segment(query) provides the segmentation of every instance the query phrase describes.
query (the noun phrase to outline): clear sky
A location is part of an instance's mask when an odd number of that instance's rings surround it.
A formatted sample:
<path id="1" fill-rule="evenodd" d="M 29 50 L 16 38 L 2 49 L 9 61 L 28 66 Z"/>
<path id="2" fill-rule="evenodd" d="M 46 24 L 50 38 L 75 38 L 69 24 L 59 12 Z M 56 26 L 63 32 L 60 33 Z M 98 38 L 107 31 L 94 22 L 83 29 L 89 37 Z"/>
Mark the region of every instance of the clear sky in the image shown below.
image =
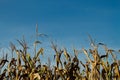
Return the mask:
<path id="1" fill-rule="evenodd" d="M 88 35 L 86 34 L 90 34 L 94 40 L 95 39 L 98 42 L 102 42 L 106 44 L 111 47 L 118 48 L 120 47 L 120 0 L 0 0 L 0 46 L 4 46 L 9 44 L 10 41 L 15 41 L 15 39 L 18 39 L 22 38 L 22 35 L 26 35 L 24 36 L 29 40 L 31 39 L 29 38 L 35 34 L 35 27 L 37 22 L 39 29 L 39 33 L 44 33 L 50 36 L 51 38 L 64 46 L 70 47 L 73 45 L 77 47 L 81 46 L 85 46 L 90 43 L 88 41 Z"/>

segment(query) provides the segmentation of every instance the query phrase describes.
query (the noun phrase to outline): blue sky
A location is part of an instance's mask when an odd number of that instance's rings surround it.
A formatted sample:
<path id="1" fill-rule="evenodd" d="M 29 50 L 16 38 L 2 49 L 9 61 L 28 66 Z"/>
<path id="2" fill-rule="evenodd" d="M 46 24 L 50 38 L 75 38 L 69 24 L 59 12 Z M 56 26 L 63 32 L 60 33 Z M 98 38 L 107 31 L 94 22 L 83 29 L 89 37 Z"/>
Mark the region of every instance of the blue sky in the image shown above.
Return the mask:
<path id="1" fill-rule="evenodd" d="M 76 47 L 86 47 L 89 45 L 88 36 L 87 34 L 90 34 L 95 41 L 104 43 L 111 47 L 115 48 L 119 48 L 120 46 L 120 35 L 119 37 L 120 31 L 120 1 L 118 0 L 0 0 L 0 46 L 4 46 L 8 45 L 10 41 L 15 41 L 15 39 L 21 39 L 23 34 L 29 42 L 31 38 L 35 33 L 35 27 L 37 22 L 39 29 L 39 33 L 44 33 L 48 35 L 59 44 L 65 46 L 69 48 L 73 45 Z M 47 40 L 43 39 L 44 42 L 47 46 Z"/>

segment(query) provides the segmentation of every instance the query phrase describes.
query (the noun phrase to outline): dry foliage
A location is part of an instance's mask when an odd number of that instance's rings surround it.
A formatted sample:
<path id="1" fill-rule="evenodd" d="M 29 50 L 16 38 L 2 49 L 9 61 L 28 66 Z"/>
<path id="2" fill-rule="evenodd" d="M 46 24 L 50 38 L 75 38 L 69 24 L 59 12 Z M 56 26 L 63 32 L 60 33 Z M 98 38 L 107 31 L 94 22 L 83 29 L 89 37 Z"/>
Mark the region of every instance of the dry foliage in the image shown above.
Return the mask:
<path id="1" fill-rule="evenodd" d="M 44 49 L 42 48 L 39 49 L 34 56 L 35 57 L 31 57 L 31 55 L 27 53 L 28 47 L 24 39 L 22 40 L 17 40 L 18 42 L 22 47 L 22 49 L 17 49 L 15 45 L 12 43 L 10 43 L 12 54 L 16 54 L 17 56 L 16 58 L 14 57 L 11 58 L 11 60 L 8 60 L 7 57 L 8 55 L 5 56 L 0 59 L 0 70 L 2 70 L 0 74 L 0 80 L 60 80 L 58 79 L 63 80 L 119 80 L 120 78 L 120 73 L 119 66 L 120 64 L 118 59 L 117 61 L 115 54 L 115 50 L 109 49 L 103 44 L 101 43 L 98 44 L 96 48 L 95 46 L 94 48 L 95 44 L 92 49 L 90 49 L 86 50 L 85 48 L 81 49 L 83 54 L 85 54 L 87 59 L 85 64 L 79 60 L 78 55 L 80 55 L 78 51 L 74 49 L 74 57 L 71 57 L 69 53 L 66 48 L 62 49 L 58 49 L 56 45 L 53 42 L 52 44 L 52 48 L 55 52 L 55 54 L 54 56 L 56 65 L 51 65 L 54 67 L 50 67 L 50 64 L 47 65 L 42 65 L 39 56 L 41 55 L 39 54 L 44 55 L 43 53 Z M 104 55 L 100 55 L 98 50 L 99 46 L 102 46 L 105 51 L 105 53 Z M 111 56 L 112 56 L 113 61 L 111 62 L 108 60 L 110 55 Z M 64 59 L 64 61 L 62 60 L 61 59 L 62 56 Z M 7 67 L 3 67 L 5 66 L 6 63 L 7 65 Z M 80 68 L 80 66 L 83 66 L 83 68 Z M 48 62 L 50 63 L 50 59 L 47 60 L 49 60 Z M 60 55 L 65 55 L 63 56 Z"/>
<path id="2" fill-rule="evenodd" d="M 32 58 L 29 52 L 28 54 L 28 47 L 26 42 L 23 38 L 23 40 L 17 40 L 19 44 L 20 44 L 22 48 L 21 49 L 17 49 L 17 47 L 12 43 L 10 43 L 12 57 L 9 61 L 7 56 L 7 54 L 1 58 L 0 59 L 0 80 L 120 80 L 120 71 L 119 67 L 120 65 L 120 61 L 118 60 L 117 59 L 115 55 L 116 51 L 118 54 L 120 51 L 120 50 L 117 51 L 107 48 L 107 46 L 102 43 L 100 43 L 96 45 L 91 41 L 91 44 L 92 48 L 88 49 L 82 48 L 81 51 L 79 52 L 79 51 L 75 49 L 73 50 L 74 54 L 75 55 L 71 57 L 70 53 L 68 52 L 66 48 L 62 49 L 58 49 L 57 44 L 56 46 L 53 42 L 52 45 L 52 49 L 53 49 L 55 53 L 54 58 L 56 60 L 54 60 L 56 64 L 54 65 L 50 65 L 50 59 L 48 59 L 48 64 L 44 65 L 45 64 L 41 64 L 40 55 L 46 55 L 48 54 L 43 54 L 44 52 L 44 48 L 39 48 L 38 52 L 36 48 L 39 42 L 37 39 L 35 42 L 35 54 Z M 86 55 L 86 59 L 85 60 L 80 60 L 80 56 L 79 58 L 78 55 Z M 104 52 L 105 53 L 101 55 L 98 48 L 103 48 Z M 109 60 L 110 56 L 112 56 L 112 61 Z M 17 57 L 13 57 L 13 55 L 17 55 Z M 64 57 L 64 61 L 62 60 Z M 83 66 L 83 68 L 80 67 Z M 82 50 L 82 53 L 80 53 L 81 52 Z M 86 60 L 86 63 L 85 61 Z"/>

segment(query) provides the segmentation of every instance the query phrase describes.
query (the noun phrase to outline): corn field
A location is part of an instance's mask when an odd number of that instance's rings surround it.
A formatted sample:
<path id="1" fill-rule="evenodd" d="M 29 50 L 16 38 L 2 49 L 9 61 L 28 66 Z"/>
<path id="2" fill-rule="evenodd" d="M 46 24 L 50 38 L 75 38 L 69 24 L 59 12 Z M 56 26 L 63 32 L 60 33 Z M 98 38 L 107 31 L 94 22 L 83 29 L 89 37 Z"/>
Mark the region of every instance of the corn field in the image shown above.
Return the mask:
<path id="1" fill-rule="evenodd" d="M 45 48 L 39 47 L 37 47 L 37 44 L 41 42 L 37 40 L 34 43 L 34 53 L 28 53 L 28 48 L 29 48 L 25 40 L 24 39 L 22 40 L 17 40 L 17 41 L 22 48 L 18 49 L 15 44 L 11 42 L 10 45 L 10 53 L 7 54 L 2 57 L 0 57 L 0 80 L 120 80 L 120 72 L 119 65 L 120 67 L 120 62 L 116 57 L 116 53 L 120 53 L 120 50 L 117 50 L 109 49 L 105 44 L 101 43 L 96 44 L 91 41 L 91 48 L 87 49 L 83 48 L 81 50 L 73 49 L 74 54 L 73 55 L 75 56 L 70 56 L 72 55 L 68 52 L 67 48 L 60 49 L 55 43 L 51 42 L 51 49 L 54 50 L 54 61 L 55 65 L 50 65 L 50 59 L 48 59 L 48 64 L 42 64 L 41 61 L 40 56 L 46 55 L 48 55 L 44 53 Z M 11 59 L 8 59 L 9 54 L 16 55 L 16 57 L 11 57 Z M 86 57 L 84 60 L 80 60 L 80 58 L 83 55 L 87 56 Z M 100 54 L 100 50 L 98 49 L 102 48 L 101 50 L 104 50 L 101 52 L 105 52 L 102 54 Z M 35 54 L 34 55 L 32 58 L 31 54 Z M 112 61 L 108 60 L 111 59 Z M 39 48 L 38 50 L 36 49 Z M 77 56 L 81 56 L 79 57 Z"/>

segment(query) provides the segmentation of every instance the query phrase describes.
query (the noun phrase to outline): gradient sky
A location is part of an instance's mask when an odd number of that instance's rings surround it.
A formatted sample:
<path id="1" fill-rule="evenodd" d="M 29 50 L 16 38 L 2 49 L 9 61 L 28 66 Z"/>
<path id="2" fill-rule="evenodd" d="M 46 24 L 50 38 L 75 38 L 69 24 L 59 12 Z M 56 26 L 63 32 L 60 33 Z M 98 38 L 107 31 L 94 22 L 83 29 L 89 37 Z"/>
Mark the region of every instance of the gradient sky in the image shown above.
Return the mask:
<path id="1" fill-rule="evenodd" d="M 26 38 L 29 41 L 34 34 L 35 34 L 35 27 L 37 22 L 39 29 L 40 34 L 41 33 L 45 33 L 46 34 L 61 45 L 68 47 L 72 47 L 72 45 L 77 46 L 75 47 L 88 46 L 89 43 L 87 34 L 90 34 L 95 41 L 98 42 L 102 42 L 113 48 L 119 48 L 120 46 L 120 35 L 119 37 L 120 31 L 120 0 L 0 0 L 0 47 L 8 45 L 10 41 L 15 41 L 15 39 L 21 39 L 24 34 Z"/>

